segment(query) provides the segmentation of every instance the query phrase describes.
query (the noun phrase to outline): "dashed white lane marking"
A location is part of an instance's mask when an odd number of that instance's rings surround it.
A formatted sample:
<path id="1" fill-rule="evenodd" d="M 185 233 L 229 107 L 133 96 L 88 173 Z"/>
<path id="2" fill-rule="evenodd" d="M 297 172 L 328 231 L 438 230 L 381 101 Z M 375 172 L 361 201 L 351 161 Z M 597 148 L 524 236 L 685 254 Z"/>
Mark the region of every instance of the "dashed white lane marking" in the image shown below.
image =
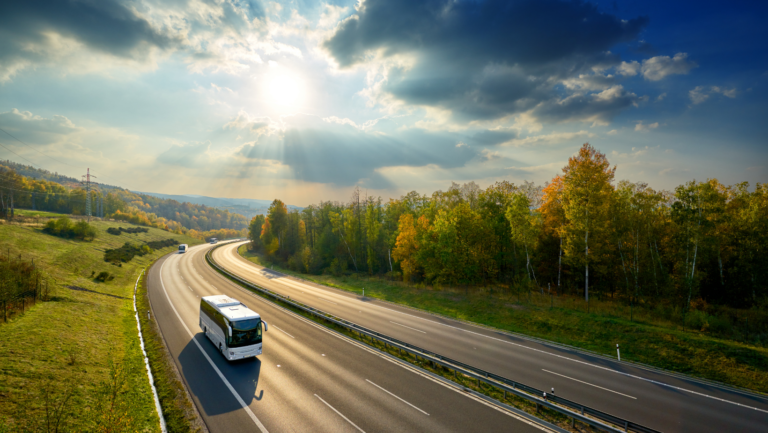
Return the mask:
<path id="1" fill-rule="evenodd" d="M 328 403 L 316 394 L 313 395 L 316 397 L 331 409 L 345 420 L 359 431 L 362 433 L 366 433 L 363 430 L 351 421 L 345 416 Z"/>
<path id="2" fill-rule="evenodd" d="M 165 288 L 162 276 L 163 268 L 167 260 L 161 265 L 160 272 L 160 278 L 161 286 L 168 302 L 180 322 L 189 335 L 191 340 L 197 347 L 224 383 L 243 409 L 256 425 L 262 433 L 268 433 L 268 431 L 243 400 L 223 374 L 204 350 L 194 336 L 182 319 L 171 300 Z"/>
<path id="3" fill-rule="evenodd" d="M 396 322 L 391 321 L 389 322 L 399 326 L 419 332 L 426 334 L 426 332 L 421 330 L 404 325 Z"/>
<path id="4" fill-rule="evenodd" d="M 187 287 L 191 290 L 189 291 L 193 291 L 194 293 L 193 288 L 192 290 L 190 286 Z"/>
<path id="5" fill-rule="evenodd" d="M 292 336 L 292 335 L 283 330 L 275 325 L 273 325 L 271 326 L 277 329 L 283 333 L 294 339 L 296 338 Z"/>
<path id="6" fill-rule="evenodd" d="M 396 398 L 406 404 L 419 411 L 428 416 L 429 416 L 429 414 L 417 407 L 396 395 L 378 385 L 367 379 L 366 380 L 367 382 L 375 386 L 381 390 Z"/>
<path id="7" fill-rule="evenodd" d="M 625 394 L 606 388 L 593 384 L 583 381 L 567 376 L 557 373 L 544 369 L 542 371 L 572 380 L 581 383 L 597 388 L 617 394 L 636 400 L 638 398 Z"/>

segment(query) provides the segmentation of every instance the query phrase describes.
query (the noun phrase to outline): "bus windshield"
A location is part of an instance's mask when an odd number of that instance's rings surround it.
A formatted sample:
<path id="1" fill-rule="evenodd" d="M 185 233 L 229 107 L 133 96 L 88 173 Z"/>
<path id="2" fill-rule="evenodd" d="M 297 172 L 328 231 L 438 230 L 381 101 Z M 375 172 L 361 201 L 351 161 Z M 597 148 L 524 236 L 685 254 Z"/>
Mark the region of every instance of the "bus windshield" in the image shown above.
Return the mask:
<path id="1" fill-rule="evenodd" d="M 233 321 L 229 323 L 232 328 L 232 336 L 228 345 L 230 347 L 241 347 L 261 343 L 262 341 L 262 330 L 260 325 L 261 321 L 260 319 L 249 319 L 245 320 Z"/>

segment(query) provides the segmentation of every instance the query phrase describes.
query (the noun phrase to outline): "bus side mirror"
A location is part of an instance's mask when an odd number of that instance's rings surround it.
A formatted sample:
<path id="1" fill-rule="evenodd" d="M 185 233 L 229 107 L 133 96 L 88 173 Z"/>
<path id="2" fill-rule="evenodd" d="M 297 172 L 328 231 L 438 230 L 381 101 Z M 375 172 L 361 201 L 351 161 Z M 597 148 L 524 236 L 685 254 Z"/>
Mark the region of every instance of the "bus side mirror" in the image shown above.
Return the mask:
<path id="1" fill-rule="evenodd" d="M 232 330 L 231 326 L 228 325 L 228 333 L 229 337 L 232 337 Z"/>
<path id="2" fill-rule="evenodd" d="M 262 320 L 262 322 L 264 325 L 264 332 L 267 332 L 268 328 L 268 326 L 267 322 Z"/>

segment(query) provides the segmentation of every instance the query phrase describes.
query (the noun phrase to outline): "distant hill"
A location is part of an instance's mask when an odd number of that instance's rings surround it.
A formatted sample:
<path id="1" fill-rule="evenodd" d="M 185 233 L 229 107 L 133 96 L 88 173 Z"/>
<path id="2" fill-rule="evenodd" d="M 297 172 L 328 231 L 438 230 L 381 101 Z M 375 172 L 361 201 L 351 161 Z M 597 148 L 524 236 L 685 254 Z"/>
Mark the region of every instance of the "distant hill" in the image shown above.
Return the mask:
<path id="1" fill-rule="evenodd" d="M 7 160 L 0 160 L 0 165 L 5 166 L 15 171 L 17 174 L 34 179 L 43 180 L 54 182 L 70 187 L 76 187 L 81 183 L 81 179 L 78 179 L 54 172 L 34 167 L 30 165 L 26 165 Z M 119 187 L 99 183 L 100 188 L 110 190 L 115 189 L 119 189 Z"/>
<path id="2" fill-rule="evenodd" d="M 237 213 L 242 215 L 249 219 L 256 215 L 266 215 L 273 200 L 248 199 L 238 198 L 219 198 L 197 195 L 176 195 L 147 192 L 141 192 L 135 191 L 135 193 L 153 196 L 160 198 L 173 200 L 212 207 L 223 210 L 228 210 L 232 213 Z M 293 205 L 286 205 L 289 210 L 301 210 L 304 208 Z"/>

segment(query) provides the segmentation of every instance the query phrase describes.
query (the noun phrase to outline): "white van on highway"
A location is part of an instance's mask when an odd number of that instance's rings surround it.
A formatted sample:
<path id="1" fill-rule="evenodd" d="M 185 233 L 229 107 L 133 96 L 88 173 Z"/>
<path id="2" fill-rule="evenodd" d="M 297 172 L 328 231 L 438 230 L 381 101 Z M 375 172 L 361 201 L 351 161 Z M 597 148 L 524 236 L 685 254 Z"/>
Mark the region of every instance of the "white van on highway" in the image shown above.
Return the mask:
<path id="1" fill-rule="evenodd" d="M 187 251 L 188 247 L 188 245 L 186 244 L 180 244 L 179 247 L 179 253 L 185 253 Z"/>

